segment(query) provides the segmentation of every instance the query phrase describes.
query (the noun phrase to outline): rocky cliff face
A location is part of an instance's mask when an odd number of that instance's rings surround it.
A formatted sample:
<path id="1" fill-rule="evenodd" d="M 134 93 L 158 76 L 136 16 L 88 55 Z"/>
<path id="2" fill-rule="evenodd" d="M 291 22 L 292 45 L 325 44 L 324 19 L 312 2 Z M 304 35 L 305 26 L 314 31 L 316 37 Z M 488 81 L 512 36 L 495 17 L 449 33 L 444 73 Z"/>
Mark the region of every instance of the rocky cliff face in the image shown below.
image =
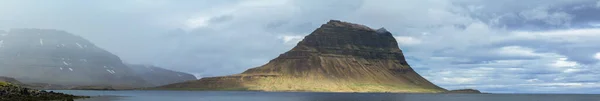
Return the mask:
<path id="1" fill-rule="evenodd" d="M 328 92 L 443 92 L 445 89 L 438 87 L 420 76 L 406 62 L 403 55 L 391 33 L 383 28 L 376 30 L 370 28 L 363 25 L 354 24 L 335 20 L 331 20 L 307 36 L 291 50 L 270 61 L 265 65 L 255 68 L 250 69 L 240 74 L 228 76 L 204 78 L 197 81 L 192 81 L 164 86 L 159 88 L 168 89 L 189 89 L 212 90 L 250 90 L 273 91 L 305 91 Z"/>
<path id="2" fill-rule="evenodd" d="M 134 72 L 135 73 L 153 86 L 160 86 L 168 84 L 177 83 L 192 80 L 197 80 L 195 76 L 191 74 L 180 72 L 169 70 L 162 68 L 154 66 L 146 65 L 138 65 L 128 64 L 128 65 Z"/>
<path id="3" fill-rule="evenodd" d="M 10 29 L 12 30 L 0 34 L 0 76 L 4 76 L 13 77 L 25 83 L 43 83 L 67 85 L 99 85 L 122 86 L 126 87 L 131 86 L 144 85 L 145 81 L 136 75 L 115 55 L 98 47 L 81 37 L 73 35 L 63 31 L 38 29 Z"/>

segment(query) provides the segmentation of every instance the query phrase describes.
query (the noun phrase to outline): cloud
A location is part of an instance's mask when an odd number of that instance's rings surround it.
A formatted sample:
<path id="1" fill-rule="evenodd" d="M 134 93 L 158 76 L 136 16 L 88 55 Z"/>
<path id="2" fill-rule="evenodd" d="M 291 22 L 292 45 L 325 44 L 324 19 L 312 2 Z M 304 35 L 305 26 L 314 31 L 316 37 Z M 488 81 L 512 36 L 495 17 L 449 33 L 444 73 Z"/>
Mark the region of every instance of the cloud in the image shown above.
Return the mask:
<path id="1" fill-rule="evenodd" d="M 295 45 L 297 43 L 301 41 L 304 37 L 305 36 L 295 35 L 283 35 L 285 36 L 280 36 L 280 38 L 283 42 L 285 44 Z"/>
<path id="2" fill-rule="evenodd" d="M 413 37 L 397 36 L 393 37 L 395 38 L 398 43 L 398 44 L 403 45 L 416 45 L 421 43 L 421 40 L 418 39 Z"/>
<path id="3" fill-rule="evenodd" d="M 600 27 L 600 23 L 589 23 L 590 26 L 596 27 Z"/>
<path id="4" fill-rule="evenodd" d="M 595 58 L 599 60 L 600 60 L 600 52 L 599 52 L 595 54 L 594 57 Z"/>
<path id="5" fill-rule="evenodd" d="M 567 61 L 567 58 L 560 58 L 557 60 L 552 64 L 549 66 L 558 67 L 556 68 L 565 67 L 572 67 L 577 66 L 579 65 L 575 62 L 569 61 Z"/>
<path id="6" fill-rule="evenodd" d="M 543 7 L 539 7 L 541 8 L 537 8 L 527 11 L 520 12 L 519 15 L 525 20 L 542 21 L 547 24 L 554 25 L 561 25 L 566 24 L 568 25 L 573 18 L 573 16 L 567 13 L 563 12 L 549 12 L 549 8 Z"/>
<path id="7" fill-rule="evenodd" d="M 600 8 L 600 1 L 596 2 L 596 7 L 599 8 Z"/>
<path id="8" fill-rule="evenodd" d="M 201 27 L 205 27 L 209 25 L 208 19 L 209 21 L 210 19 L 211 18 L 203 17 L 197 17 L 193 19 L 190 19 L 186 22 L 187 28 L 192 29 L 200 28 Z"/>
<path id="9" fill-rule="evenodd" d="M 519 45 L 526 45 L 535 48 L 539 51 L 550 51 L 567 56 L 571 60 L 581 63 L 586 64 L 593 64 L 598 61 L 591 56 L 595 54 L 600 47 L 587 43 L 592 42 L 598 42 L 595 38 L 599 38 L 600 31 L 595 28 L 583 28 L 581 29 L 570 29 L 562 30 L 540 31 L 515 31 L 510 35 L 515 36 L 511 39 L 528 40 L 528 42 L 520 41 L 514 41 L 517 42 L 523 42 Z"/>
<path id="10" fill-rule="evenodd" d="M 442 80 L 444 82 L 448 82 L 452 84 L 459 84 L 472 83 L 472 82 L 477 80 L 478 79 L 471 78 L 459 77 L 455 77 L 451 78 L 443 77 Z"/>
<path id="11" fill-rule="evenodd" d="M 498 49 L 497 53 L 501 54 L 502 55 L 507 55 L 524 56 L 542 56 L 543 54 L 534 53 L 536 52 L 533 49 L 519 46 L 506 46 Z"/>
<path id="12" fill-rule="evenodd" d="M 524 32 L 518 31 L 512 33 L 514 36 L 522 38 L 527 38 L 533 40 L 538 40 L 542 39 L 543 40 L 558 41 L 571 42 L 580 41 L 584 41 L 588 40 L 592 37 L 599 37 L 600 33 L 600 29 L 594 28 L 588 28 L 584 29 L 572 29 L 564 30 L 546 31 L 540 32 L 522 31 Z"/>

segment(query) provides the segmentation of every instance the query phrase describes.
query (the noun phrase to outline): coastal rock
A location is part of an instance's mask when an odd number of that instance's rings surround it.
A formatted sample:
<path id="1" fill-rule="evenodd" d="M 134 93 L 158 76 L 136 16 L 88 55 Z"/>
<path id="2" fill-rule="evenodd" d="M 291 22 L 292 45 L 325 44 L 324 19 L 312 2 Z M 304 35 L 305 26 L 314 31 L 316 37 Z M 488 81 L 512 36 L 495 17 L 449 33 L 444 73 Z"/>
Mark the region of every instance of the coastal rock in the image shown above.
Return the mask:
<path id="1" fill-rule="evenodd" d="M 43 90 L 39 90 L 27 88 L 16 85 L 6 82 L 0 81 L 0 101 L 46 101 L 50 100 L 55 101 L 73 101 L 73 99 L 84 98 L 90 98 L 86 96 L 78 96 L 60 93 L 57 93 L 52 91 L 48 92 Z"/>
<path id="2" fill-rule="evenodd" d="M 411 68 L 406 61 L 395 39 L 390 32 L 383 28 L 378 30 L 375 30 L 363 25 L 356 24 L 335 20 L 331 20 L 317 29 L 307 36 L 292 49 L 282 54 L 278 57 L 261 66 L 247 70 L 243 73 L 228 76 L 203 78 L 199 80 L 173 84 L 159 87 L 156 89 L 181 89 L 204 90 L 247 90 L 270 91 L 298 91 L 321 92 L 417 92 L 421 93 L 426 92 L 442 92 L 446 90 L 435 85 L 422 77 Z"/>

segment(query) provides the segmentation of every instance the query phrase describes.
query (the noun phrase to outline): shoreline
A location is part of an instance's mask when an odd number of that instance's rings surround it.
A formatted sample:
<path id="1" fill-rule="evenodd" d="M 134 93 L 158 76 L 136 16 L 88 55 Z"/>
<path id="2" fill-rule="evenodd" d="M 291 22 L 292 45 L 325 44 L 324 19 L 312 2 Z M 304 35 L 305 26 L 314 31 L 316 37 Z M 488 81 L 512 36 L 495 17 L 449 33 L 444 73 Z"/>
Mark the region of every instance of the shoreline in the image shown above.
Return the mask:
<path id="1" fill-rule="evenodd" d="M 228 91 L 220 90 L 159 90 L 153 89 L 155 90 L 46 90 L 49 91 L 56 91 L 54 92 L 61 91 L 179 91 L 200 92 L 249 92 L 270 93 L 328 93 L 349 94 L 479 94 L 506 95 L 600 95 L 600 94 L 577 93 L 485 93 L 487 92 L 479 93 L 403 93 L 383 92 L 303 92 L 283 91 L 242 91 L 226 90 Z M 129 96 L 108 96 L 111 97 L 131 97 Z M 106 97 L 104 96 L 89 96 L 92 97 Z"/>

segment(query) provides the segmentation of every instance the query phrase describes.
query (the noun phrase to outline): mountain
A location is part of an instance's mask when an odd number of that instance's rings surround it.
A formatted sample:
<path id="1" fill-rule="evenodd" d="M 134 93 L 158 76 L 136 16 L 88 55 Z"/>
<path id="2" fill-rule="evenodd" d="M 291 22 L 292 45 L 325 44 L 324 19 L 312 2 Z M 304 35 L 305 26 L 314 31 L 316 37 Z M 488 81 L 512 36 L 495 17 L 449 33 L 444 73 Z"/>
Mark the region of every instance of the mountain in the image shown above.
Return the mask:
<path id="1" fill-rule="evenodd" d="M 168 84 L 177 83 L 192 80 L 197 80 L 197 79 L 194 75 L 186 73 L 174 71 L 154 66 L 145 65 L 141 65 L 127 64 L 134 72 L 135 73 L 153 86 L 160 86 Z"/>
<path id="2" fill-rule="evenodd" d="M 321 92 L 444 92 L 446 90 L 433 84 L 416 73 L 408 64 L 405 60 L 404 56 L 392 34 L 383 28 L 376 30 L 363 25 L 356 24 L 335 20 L 331 20 L 317 29 L 307 36 L 292 49 L 282 54 L 278 57 L 261 66 L 247 70 L 243 73 L 228 76 L 203 78 L 199 80 L 173 84 L 159 87 L 156 89 L 175 89 L 198 90 L 247 90 L 270 91 L 298 91 Z"/>
<path id="3" fill-rule="evenodd" d="M 4 82 L 13 84 L 18 85 L 23 84 L 21 82 L 13 78 L 0 76 L 0 82 Z"/>
<path id="4" fill-rule="evenodd" d="M 130 87 L 146 85 L 146 82 L 138 76 L 120 60 L 120 58 L 113 54 L 96 46 L 84 38 L 63 31 L 46 29 L 12 29 L 6 32 L 0 33 L 0 76 L 12 77 L 24 83 L 34 83 L 53 84 L 79 86 L 94 86 L 99 85 L 103 86 Z"/>

